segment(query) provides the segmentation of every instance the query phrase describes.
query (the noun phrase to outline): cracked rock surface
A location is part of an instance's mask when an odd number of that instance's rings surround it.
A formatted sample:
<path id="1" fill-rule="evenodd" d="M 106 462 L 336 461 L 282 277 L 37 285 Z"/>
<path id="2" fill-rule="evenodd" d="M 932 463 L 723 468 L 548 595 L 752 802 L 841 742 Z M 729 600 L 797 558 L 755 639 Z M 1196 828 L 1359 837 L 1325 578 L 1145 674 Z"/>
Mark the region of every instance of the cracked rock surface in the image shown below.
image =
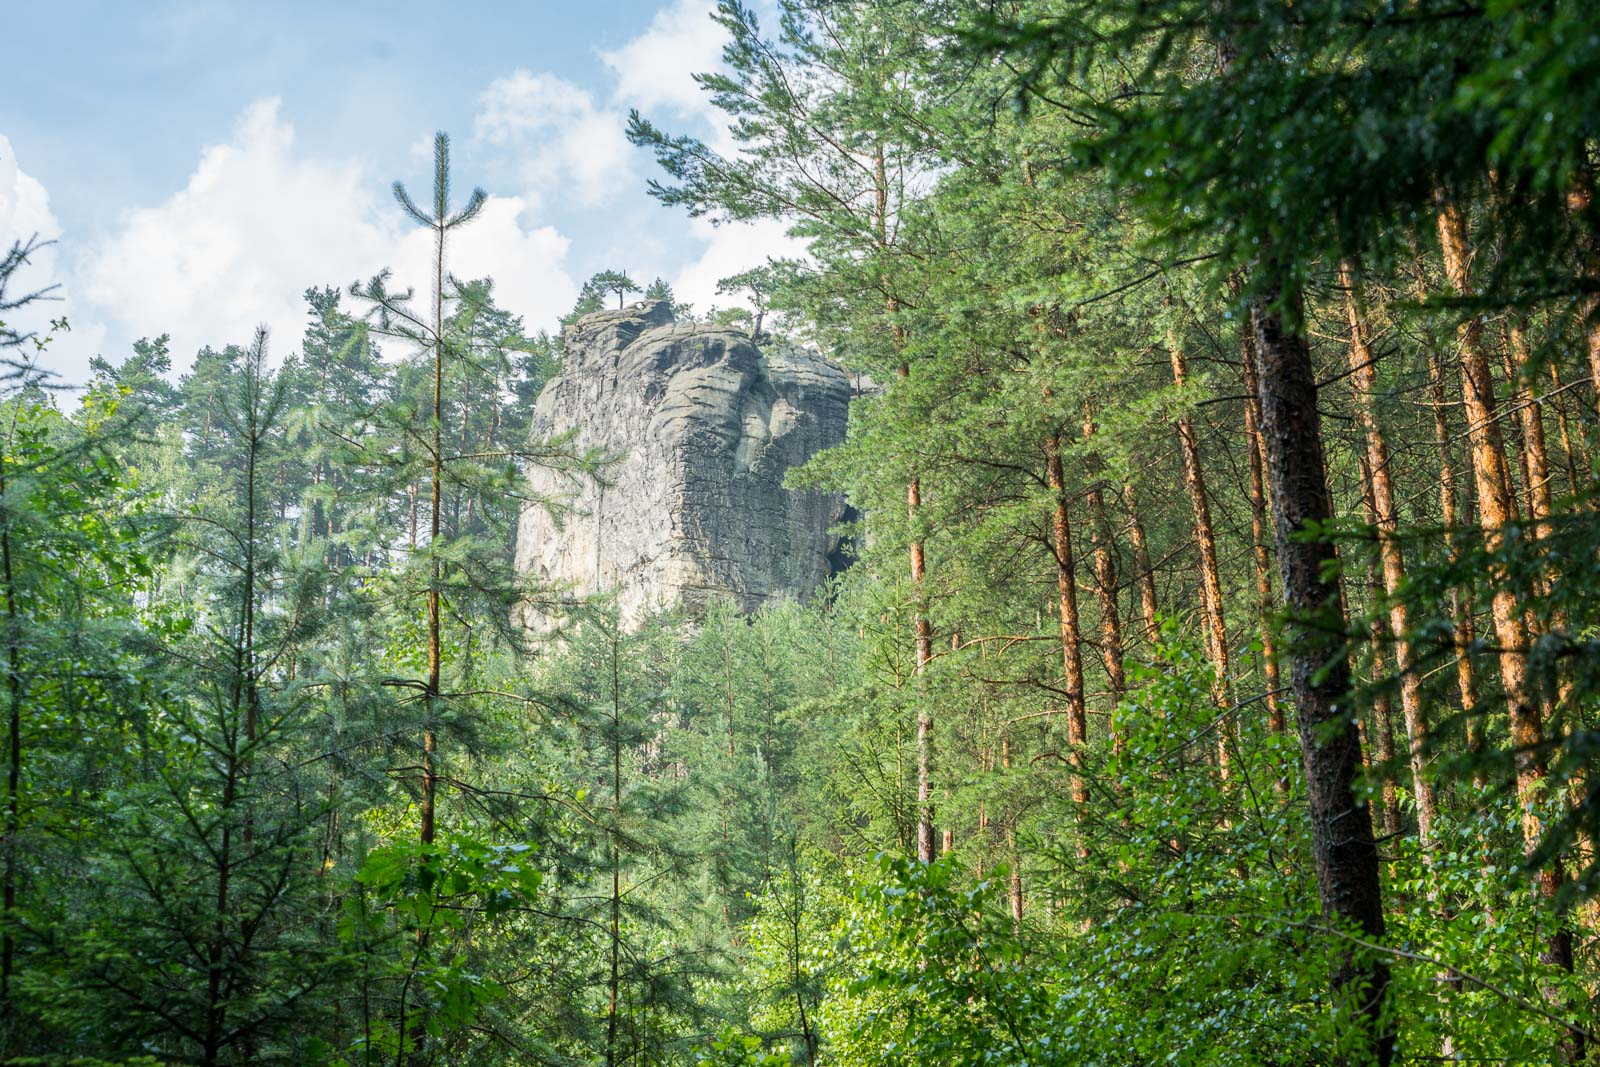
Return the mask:
<path id="1" fill-rule="evenodd" d="M 588 315 L 565 331 L 563 370 L 546 385 L 537 402 L 531 433 L 535 442 L 571 433 L 576 448 L 598 447 L 617 458 L 603 472 L 604 485 L 581 483 L 536 467 L 529 474 L 530 497 L 557 500 L 565 507 L 555 518 L 539 505 L 525 506 L 518 529 L 517 568 L 541 580 L 566 584 L 575 592 L 615 591 L 625 624 L 635 625 L 652 609 L 682 606 L 698 611 L 720 596 L 732 596 L 746 612 L 778 598 L 805 599 L 828 577 L 836 538 L 828 532 L 844 512 L 842 497 L 783 488 L 787 471 L 844 439 L 850 390 L 844 371 L 815 352 L 777 344 L 758 346 L 744 332 L 676 321 L 666 301 L 649 301 Z"/>

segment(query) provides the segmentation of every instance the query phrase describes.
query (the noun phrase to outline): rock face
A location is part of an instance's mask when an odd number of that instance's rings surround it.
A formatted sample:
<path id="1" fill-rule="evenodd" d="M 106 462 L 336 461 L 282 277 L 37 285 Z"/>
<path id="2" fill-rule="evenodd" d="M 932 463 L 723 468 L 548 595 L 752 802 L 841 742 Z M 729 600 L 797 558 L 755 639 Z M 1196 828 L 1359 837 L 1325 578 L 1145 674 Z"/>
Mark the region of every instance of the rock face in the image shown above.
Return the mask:
<path id="1" fill-rule="evenodd" d="M 633 625 L 653 609 L 681 606 L 697 611 L 719 596 L 733 596 L 746 611 L 780 597 L 807 598 L 830 573 L 837 540 L 828 532 L 844 512 L 841 497 L 782 488 L 786 471 L 845 438 L 849 384 L 843 371 L 814 352 L 774 345 L 759 348 L 742 332 L 675 321 L 666 302 L 652 301 L 588 315 L 565 332 L 563 371 L 546 385 L 537 402 L 532 431 L 535 442 L 571 432 L 578 448 L 597 447 L 619 458 L 602 473 L 607 485 L 580 484 L 537 468 L 530 473 L 531 497 L 562 500 L 571 510 L 555 519 L 537 504 L 524 508 L 519 527 L 515 561 L 520 571 L 542 580 L 569 583 L 579 593 L 616 590 L 625 624 Z"/>

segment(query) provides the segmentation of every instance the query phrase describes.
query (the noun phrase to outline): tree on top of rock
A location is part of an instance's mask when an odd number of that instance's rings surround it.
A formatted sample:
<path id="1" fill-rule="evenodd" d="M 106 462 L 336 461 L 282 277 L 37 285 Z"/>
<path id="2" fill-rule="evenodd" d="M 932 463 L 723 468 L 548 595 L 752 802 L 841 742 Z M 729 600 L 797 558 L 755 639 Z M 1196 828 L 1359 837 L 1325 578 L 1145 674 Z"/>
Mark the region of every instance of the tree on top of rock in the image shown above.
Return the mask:
<path id="1" fill-rule="evenodd" d="M 619 310 L 623 307 L 626 294 L 642 292 L 640 288 L 625 272 L 606 270 L 593 276 L 585 287 L 585 292 L 593 291 L 596 295 L 608 293 L 613 293 L 617 296 Z"/>
<path id="2" fill-rule="evenodd" d="M 759 338 L 764 317 L 769 307 L 771 295 L 776 290 L 775 273 L 772 265 L 765 265 L 720 279 L 717 286 L 717 294 L 722 295 L 742 295 L 747 297 L 754 310 L 753 337 Z"/>

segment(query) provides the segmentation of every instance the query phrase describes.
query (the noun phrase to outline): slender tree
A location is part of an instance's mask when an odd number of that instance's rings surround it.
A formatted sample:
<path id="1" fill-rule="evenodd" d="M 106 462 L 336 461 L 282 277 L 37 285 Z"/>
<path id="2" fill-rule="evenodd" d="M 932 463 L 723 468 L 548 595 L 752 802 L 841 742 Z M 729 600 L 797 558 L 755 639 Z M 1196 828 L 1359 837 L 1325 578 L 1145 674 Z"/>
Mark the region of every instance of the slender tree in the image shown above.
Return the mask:
<path id="1" fill-rule="evenodd" d="M 1399 523 L 1389 445 L 1376 411 L 1376 362 L 1359 271 L 1348 259 L 1341 264 L 1340 275 L 1350 333 L 1349 360 L 1357 415 L 1367 443 L 1363 469 L 1369 490 L 1370 516 L 1377 534 L 1382 578 L 1381 591 L 1387 599 L 1388 640 L 1393 643 L 1401 706 L 1406 729 L 1413 795 L 1417 808 L 1418 836 L 1425 850 L 1433 844 L 1432 824 L 1437 816 L 1438 805 L 1427 764 L 1429 729 L 1420 676 L 1413 650 L 1408 606 L 1400 595 L 1406 572 L 1398 531 Z"/>
<path id="2" fill-rule="evenodd" d="M 1192 417 L 1186 408 L 1176 417 L 1175 424 L 1185 471 L 1185 485 L 1193 515 L 1193 531 L 1199 559 L 1199 596 L 1206 651 L 1214 671 L 1213 698 L 1219 709 L 1228 706 L 1232 689 L 1230 652 L 1223 603 L 1218 554 L 1209 494 Z M 1179 331 L 1175 326 L 1169 335 L 1168 350 L 1174 384 L 1182 389 L 1188 381 L 1187 361 Z M 1222 776 L 1227 779 L 1231 765 L 1235 731 L 1231 715 L 1227 716 L 1218 732 L 1217 757 Z"/>
<path id="3" fill-rule="evenodd" d="M 434 138 L 434 184 L 431 212 L 418 207 L 400 181 L 393 184 L 394 197 L 408 216 L 420 226 L 431 231 L 434 239 L 433 278 L 429 293 L 432 315 L 428 338 L 433 373 L 431 435 L 428 451 L 430 480 L 429 517 L 429 575 L 426 593 L 427 673 L 423 694 L 424 708 L 420 779 L 420 841 L 431 845 L 435 837 L 435 797 L 438 781 L 435 768 L 436 723 L 441 696 L 442 644 L 441 599 L 442 561 L 439 554 L 441 532 L 443 475 L 445 464 L 443 441 L 444 386 L 447 351 L 444 324 L 444 308 L 447 280 L 445 268 L 447 237 L 473 220 L 487 202 L 487 193 L 475 187 L 459 211 L 450 209 L 449 138 L 441 131 Z"/>
<path id="4" fill-rule="evenodd" d="M 1347 925 L 1372 942 L 1381 942 L 1386 930 L 1370 811 L 1356 795 L 1363 757 L 1354 721 L 1345 707 L 1352 686 L 1349 663 L 1337 641 L 1345 629 L 1340 589 L 1329 573 L 1335 550 L 1326 539 L 1310 536 L 1332 516 L 1318 412 L 1316 380 L 1304 338 L 1269 301 L 1252 306 L 1268 476 L 1272 494 L 1276 551 L 1287 605 L 1294 617 L 1287 650 L 1296 700 L 1318 883 L 1324 913 L 1330 921 Z M 1357 1018 L 1366 1029 L 1372 1059 L 1387 1065 L 1394 1055 L 1393 1022 L 1385 1015 L 1390 973 L 1382 960 L 1345 948 L 1333 982 L 1351 998 Z M 1296 302 L 1289 303 L 1289 315 L 1300 312 Z"/>
<path id="5" fill-rule="evenodd" d="M 624 271 L 606 270 L 594 276 L 589 283 L 597 293 L 611 293 L 617 296 L 619 310 L 623 308 L 626 296 L 631 293 L 636 293 L 642 290 Z"/>

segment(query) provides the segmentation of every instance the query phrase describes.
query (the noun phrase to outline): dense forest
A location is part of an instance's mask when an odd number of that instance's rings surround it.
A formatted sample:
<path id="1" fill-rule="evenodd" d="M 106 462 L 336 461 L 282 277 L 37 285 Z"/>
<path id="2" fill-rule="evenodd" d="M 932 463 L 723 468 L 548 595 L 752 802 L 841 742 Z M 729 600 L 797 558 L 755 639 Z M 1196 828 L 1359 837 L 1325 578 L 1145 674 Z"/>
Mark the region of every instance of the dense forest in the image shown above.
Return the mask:
<path id="1" fill-rule="evenodd" d="M 306 278 L 304 335 L 239 337 L 178 359 L 159 335 L 97 361 L 87 384 L 50 375 L 50 348 L 68 328 L 0 331 L 0 651 L 4 781 L 0 867 L 0 1063 L 23 1064 L 1067 1065 L 1598 1062 L 1600 752 L 1600 9 L 1579 0 L 782 0 L 776 22 L 723 0 L 724 68 L 698 79 L 729 122 L 726 151 L 635 113 L 628 137 L 659 166 L 651 191 L 666 207 L 719 221 L 783 220 L 810 251 L 726 279 L 732 307 L 677 313 L 820 350 L 876 385 L 851 404 L 849 438 L 790 475 L 791 486 L 845 496 L 854 562 L 804 603 L 663 613 L 625 627 L 612 603 L 516 573 L 512 548 L 521 511 L 567 504 L 526 490 L 531 467 L 602 481 L 613 456 L 529 434 L 534 400 L 563 360 L 562 338 L 511 315 L 452 243 L 485 203 L 438 137 L 433 188 L 395 187 L 396 208 L 435 240 L 433 284 L 403 293 L 389 279 Z M 51 297 L 25 241 L 0 262 L 0 318 Z M 641 292 L 621 265 L 592 279 L 567 322 Z"/>

